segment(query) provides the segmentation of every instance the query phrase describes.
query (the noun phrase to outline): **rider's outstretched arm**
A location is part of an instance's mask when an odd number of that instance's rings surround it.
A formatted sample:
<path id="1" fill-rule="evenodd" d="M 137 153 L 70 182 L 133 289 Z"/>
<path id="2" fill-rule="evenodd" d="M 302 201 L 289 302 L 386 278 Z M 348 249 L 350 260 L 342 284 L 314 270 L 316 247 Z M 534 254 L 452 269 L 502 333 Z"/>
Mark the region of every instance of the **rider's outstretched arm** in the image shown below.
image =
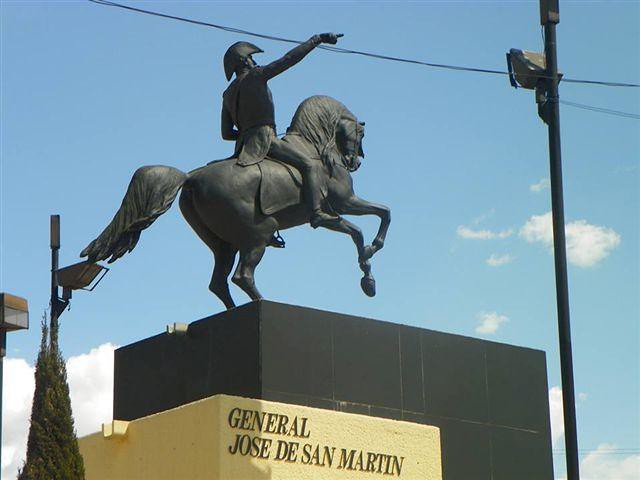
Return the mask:
<path id="1" fill-rule="evenodd" d="M 326 43 L 335 44 L 342 34 L 325 33 L 323 34 L 315 35 L 305 42 L 297 46 L 282 57 L 264 66 L 260 67 L 267 79 L 273 78 L 298 63 L 317 46 L 322 43 Z"/>

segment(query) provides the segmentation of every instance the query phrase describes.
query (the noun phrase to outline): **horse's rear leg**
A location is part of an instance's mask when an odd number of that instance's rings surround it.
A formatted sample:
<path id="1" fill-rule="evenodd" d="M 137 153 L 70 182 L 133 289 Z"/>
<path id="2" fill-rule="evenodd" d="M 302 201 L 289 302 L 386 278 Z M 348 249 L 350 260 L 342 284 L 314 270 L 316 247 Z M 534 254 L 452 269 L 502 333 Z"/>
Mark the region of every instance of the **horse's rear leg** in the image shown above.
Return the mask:
<path id="1" fill-rule="evenodd" d="M 237 285 L 253 300 L 258 300 L 263 298 L 257 289 L 255 285 L 254 275 L 255 269 L 264 254 L 266 246 L 264 243 L 260 245 L 240 249 L 240 258 L 232 279 L 233 282 Z"/>
<path id="2" fill-rule="evenodd" d="M 182 214 L 190 225 L 205 244 L 210 248 L 214 255 L 214 269 L 209 286 L 209 290 L 217 296 L 224 304 L 227 310 L 236 306 L 231 296 L 227 279 L 233 267 L 237 250 L 230 244 L 221 239 L 210 230 L 204 223 L 197 212 L 193 207 L 190 193 L 183 191 L 179 203 Z"/>
<path id="3" fill-rule="evenodd" d="M 232 247 L 229 243 L 220 240 L 219 245 L 213 250 L 215 258 L 215 264 L 209 288 L 225 305 L 228 310 L 236 306 L 231 296 L 227 279 L 233 267 L 237 250 Z"/>

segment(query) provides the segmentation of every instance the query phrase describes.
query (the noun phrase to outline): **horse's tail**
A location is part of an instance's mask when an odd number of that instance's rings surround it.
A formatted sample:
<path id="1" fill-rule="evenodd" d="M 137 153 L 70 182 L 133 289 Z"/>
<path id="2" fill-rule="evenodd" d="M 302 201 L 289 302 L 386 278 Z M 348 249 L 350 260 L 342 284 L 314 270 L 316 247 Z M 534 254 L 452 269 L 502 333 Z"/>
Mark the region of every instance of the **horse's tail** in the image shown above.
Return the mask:
<path id="1" fill-rule="evenodd" d="M 132 251 L 138 242 L 142 230 L 146 229 L 161 215 L 169 209 L 187 178 L 187 174 L 173 167 L 161 166 L 146 166 L 140 168 L 134 173 L 120 207 L 110 223 L 97 238 L 90 243 L 81 253 L 80 257 L 88 257 L 88 261 L 95 262 L 111 257 L 107 263 L 112 263 L 126 253 Z"/>

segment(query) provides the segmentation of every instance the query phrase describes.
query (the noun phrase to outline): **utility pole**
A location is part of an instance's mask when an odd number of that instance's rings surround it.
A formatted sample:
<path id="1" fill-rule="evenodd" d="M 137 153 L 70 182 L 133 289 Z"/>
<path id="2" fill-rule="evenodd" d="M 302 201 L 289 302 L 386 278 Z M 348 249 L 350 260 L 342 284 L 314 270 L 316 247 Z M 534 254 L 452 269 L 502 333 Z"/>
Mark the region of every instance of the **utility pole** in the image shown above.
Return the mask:
<path id="1" fill-rule="evenodd" d="M 538 105 L 538 114 L 548 127 L 553 236 L 560 360 L 563 398 L 564 431 L 568 480 L 579 480 L 579 467 L 572 354 L 568 289 L 566 249 L 561 157 L 558 86 L 562 75 L 558 73 L 557 62 L 556 26 L 559 22 L 559 0 L 540 0 L 540 22 L 544 29 L 545 50 L 544 54 L 513 49 L 507 54 L 507 61 L 511 86 L 535 90 L 535 98 Z"/>
<path id="2" fill-rule="evenodd" d="M 50 302 L 51 310 L 50 317 L 51 331 L 57 331 L 57 327 L 59 317 L 67 306 L 68 302 L 61 301 L 59 297 L 58 280 L 59 259 L 60 239 L 60 215 L 50 215 L 50 237 L 51 259 L 51 293 Z"/>
<path id="3" fill-rule="evenodd" d="M 559 341 L 563 402 L 565 447 L 566 451 L 566 464 L 568 480 L 579 480 L 579 464 L 576 421 L 575 400 L 568 289 L 562 173 L 560 136 L 557 56 L 556 35 L 556 26 L 559 22 L 559 0 L 540 0 L 541 23 L 544 29 L 545 43 L 546 74 L 544 80 L 544 87 L 546 91 L 543 118 L 548 126 L 550 169 L 550 179 L 551 187 L 555 269 Z"/>

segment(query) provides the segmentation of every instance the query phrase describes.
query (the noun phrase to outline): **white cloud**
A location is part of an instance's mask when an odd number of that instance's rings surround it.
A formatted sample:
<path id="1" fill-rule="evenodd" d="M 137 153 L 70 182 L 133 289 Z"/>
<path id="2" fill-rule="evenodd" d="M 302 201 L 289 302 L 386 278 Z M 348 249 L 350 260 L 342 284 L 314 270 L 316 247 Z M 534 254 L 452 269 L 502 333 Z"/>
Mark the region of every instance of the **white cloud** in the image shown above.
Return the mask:
<path id="1" fill-rule="evenodd" d="M 550 187 L 550 180 L 547 178 L 543 178 L 538 182 L 534 184 L 530 185 L 530 191 L 537 193 L 541 192 L 541 191 Z"/>
<path id="2" fill-rule="evenodd" d="M 34 387 L 34 368 L 23 359 L 5 358 L 3 375 L 2 402 L 2 453 L 1 464 L 2 480 L 15 480 L 17 470 L 22 464 L 26 448 L 30 412 Z"/>
<path id="3" fill-rule="evenodd" d="M 564 432 L 563 400 L 562 390 L 559 386 L 553 386 L 549 391 L 549 397 L 550 417 L 551 425 L 552 443 L 555 447 L 558 441 L 563 438 Z M 577 400 L 576 407 L 577 407 L 588 399 L 588 394 L 580 391 L 577 396 Z"/>
<path id="4" fill-rule="evenodd" d="M 587 454 L 580 463 L 580 478 L 583 480 L 637 480 L 640 476 L 640 454 L 620 455 L 618 447 L 615 444 L 603 443 L 598 445 L 597 449 Z M 566 477 L 562 477 L 557 480 L 566 480 Z"/>
<path id="5" fill-rule="evenodd" d="M 112 420 L 113 370 L 113 352 L 115 348 L 112 344 L 105 344 L 85 354 L 69 358 L 67 362 L 67 373 L 76 431 L 81 436 L 99 430 L 100 424 Z M 34 367 L 22 359 L 6 358 L 4 366 L 3 410 L 3 423 L 1 480 L 15 480 L 17 469 L 22 466 L 26 452 L 26 447 L 34 386 Z"/>
<path id="6" fill-rule="evenodd" d="M 619 166 L 614 169 L 614 173 L 630 173 L 638 171 L 639 167 L 639 165 L 621 165 L 623 166 Z"/>
<path id="7" fill-rule="evenodd" d="M 558 440 L 563 437 L 564 431 L 564 425 L 562 401 L 562 389 L 558 386 L 553 386 L 549 391 L 549 396 L 550 418 L 551 426 L 552 444 L 555 446 Z"/>
<path id="8" fill-rule="evenodd" d="M 510 320 L 506 316 L 497 314 L 496 312 L 480 312 L 477 316 L 479 323 L 475 330 L 476 333 L 483 334 L 494 334 L 499 328 L 502 324 L 507 322 Z"/>
<path id="9" fill-rule="evenodd" d="M 511 229 L 506 230 L 498 232 L 494 232 L 490 230 L 485 229 L 479 230 L 474 230 L 464 226 L 460 225 L 457 229 L 457 234 L 461 237 L 467 239 L 481 240 L 496 239 L 503 239 L 508 237 L 513 234 L 513 230 Z"/>
<path id="10" fill-rule="evenodd" d="M 112 417 L 113 391 L 113 359 L 114 345 L 108 343 L 92 349 L 89 353 L 69 358 L 66 365 L 75 425 L 78 436 L 83 436 L 96 431 L 100 429 L 101 424 L 110 421 Z"/>
<path id="11" fill-rule="evenodd" d="M 565 225 L 567 256 L 569 262 L 580 267 L 591 267 L 608 256 L 611 251 L 620 244 L 620 235 L 610 228 L 590 224 L 583 220 L 578 220 Z M 519 235 L 530 243 L 539 242 L 551 249 L 553 245 L 552 217 L 550 211 L 542 215 L 533 215 L 520 230 Z"/>
<path id="12" fill-rule="evenodd" d="M 640 454 L 622 456 L 615 454 L 611 454 L 617 449 L 616 445 L 604 443 L 598 446 L 596 450 L 588 454 L 582 461 L 580 466 L 581 480 L 637 480 L 640 476 Z"/>
<path id="13" fill-rule="evenodd" d="M 495 208 L 493 208 L 488 211 L 480 215 L 473 220 L 473 224 L 477 225 L 483 222 L 494 215 L 495 213 Z"/>
<path id="14" fill-rule="evenodd" d="M 485 260 L 486 264 L 493 267 L 497 267 L 505 265 L 512 262 L 514 259 L 513 255 L 507 254 L 499 255 L 494 253 L 490 257 Z"/>
<path id="15" fill-rule="evenodd" d="M 610 228 L 603 227 L 589 224 L 584 220 L 580 220 L 567 224 L 566 228 L 568 259 L 574 264 L 581 267 L 587 267 L 592 266 L 609 255 L 610 251 L 617 247 L 620 242 L 620 235 Z"/>

